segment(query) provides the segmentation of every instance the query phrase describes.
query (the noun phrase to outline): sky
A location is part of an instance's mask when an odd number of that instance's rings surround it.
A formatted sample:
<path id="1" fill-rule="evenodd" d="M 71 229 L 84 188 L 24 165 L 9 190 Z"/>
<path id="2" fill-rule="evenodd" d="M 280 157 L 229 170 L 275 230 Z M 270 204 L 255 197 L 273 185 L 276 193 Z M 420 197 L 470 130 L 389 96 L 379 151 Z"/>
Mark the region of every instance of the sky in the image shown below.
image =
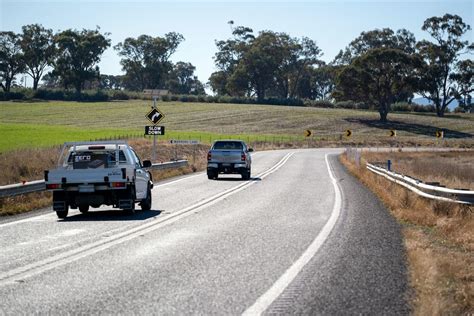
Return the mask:
<path id="1" fill-rule="evenodd" d="M 430 35 L 420 29 L 425 19 L 434 16 L 441 16 L 447 13 L 456 14 L 462 17 L 463 21 L 474 27 L 474 0 L 410 1 L 406 0 L 394 1 L 356 1 L 352 0 L 340 1 L 245 1 L 162 1 L 156 0 L 140 1 L 108 0 L 97 1 L 89 0 L 0 0 L 0 30 L 20 33 L 23 25 L 38 23 L 55 31 L 70 29 L 95 29 L 98 25 L 102 32 L 108 32 L 113 46 L 127 38 L 146 34 L 152 36 L 163 36 L 169 32 L 180 32 L 185 39 L 171 59 L 174 63 L 178 61 L 191 62 L 196 68 L 196 75 L 204 84 L 215 69 L 213 57 L 216 52 L 215 41 L 231 38 L 231 30 L 228 21 L 234 21 L 234 26 L 248 26 L 256 33 L 263 30 L 282 31 L 299 38 L 305 36 L 314 39 L 323 52 L 322 59 L 327 62 L 332 61 L 336 54 L 364 31 L 388 27 L 394 30 L 404 28 L 414 33 L 417 40 L 430 39 Z M 115 75 L 122 74 L 119 57 L 112 47 L 105 52 L 99 65 L 101 73 Z M 472 30 L 465 36 L 468 41 L 474 41 Z"/>

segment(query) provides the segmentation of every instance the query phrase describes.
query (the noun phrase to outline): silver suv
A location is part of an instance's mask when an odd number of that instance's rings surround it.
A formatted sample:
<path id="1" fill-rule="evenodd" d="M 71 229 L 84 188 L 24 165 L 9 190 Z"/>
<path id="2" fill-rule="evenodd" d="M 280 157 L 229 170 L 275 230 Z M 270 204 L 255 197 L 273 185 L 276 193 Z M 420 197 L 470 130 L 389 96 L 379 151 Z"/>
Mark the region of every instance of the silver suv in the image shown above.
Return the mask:
<path id="1" fill-rule="evenodd" d="M 251 173 L 251 166 L 252 160 L 250 154 L 254 149 L 249 148 L 245 142 L 238 140 L 219 140 L 214 143 L 208 153 L 208 159 L 207 171 L 208 179 L 217 179 L 219 174 L 240 174 L 244 180 L 250 179 Z"/>

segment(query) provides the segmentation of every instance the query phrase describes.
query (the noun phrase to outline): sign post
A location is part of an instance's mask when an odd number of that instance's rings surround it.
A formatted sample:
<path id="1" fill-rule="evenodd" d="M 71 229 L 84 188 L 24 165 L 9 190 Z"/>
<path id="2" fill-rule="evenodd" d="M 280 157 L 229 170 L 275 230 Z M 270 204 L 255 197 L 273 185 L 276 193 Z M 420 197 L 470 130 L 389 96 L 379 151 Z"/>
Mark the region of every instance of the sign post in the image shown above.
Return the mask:
<path id="1" fill-rule="evenodd" d="M 164 126 L 158 127 L 155 126 L 157 124 L 164 118 L 164 114 L 159 111 L 156 106 L 157 97 L 161 95 L 165 95 L 169 92 L 166 90 L 144 90 L 143 93 L 149 95 L 151 95 L 153 99 L 153 103 L 151 111 L 145 117 L 154 125 L 153 127 L 147 126 L 145 128 L 145 135 L 153 135 L 153 149 L 152 160 L 156 162 L 156 135 L 164 135 Z"/>

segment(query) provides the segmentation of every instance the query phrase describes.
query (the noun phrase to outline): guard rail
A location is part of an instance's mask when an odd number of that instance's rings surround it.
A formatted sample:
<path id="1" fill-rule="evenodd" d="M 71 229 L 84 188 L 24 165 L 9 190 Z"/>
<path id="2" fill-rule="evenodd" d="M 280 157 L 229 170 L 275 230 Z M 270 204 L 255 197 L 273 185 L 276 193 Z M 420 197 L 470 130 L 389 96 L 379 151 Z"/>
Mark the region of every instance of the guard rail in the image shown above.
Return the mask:
<path id="1" fill-rule="evenodd" d="M 0 186 L 0 198 L 14 196 L 29 193 L 41 191 L 45 190 L 45 180 L 37 180 L 23 183 Z M 154 164 L 148 169 L 158 170 L 162 170 L 167 169 L 184 167 L 188 165 L 188 160 L 179 160 L 175 161 Z"/>
<path id="2" fill-rule="evenodd" d="M 445 187 L 429 184 L 417 179 L 382 168 L 373 164 L 367 163 L 367 169 L 386 178 L 391 181 L 403 186 L 421 196 L 442 201 L 452 202 L 471 205 L 474 204 L 474 191 L 471 191 L 463 189 L 450 189 Z"/>

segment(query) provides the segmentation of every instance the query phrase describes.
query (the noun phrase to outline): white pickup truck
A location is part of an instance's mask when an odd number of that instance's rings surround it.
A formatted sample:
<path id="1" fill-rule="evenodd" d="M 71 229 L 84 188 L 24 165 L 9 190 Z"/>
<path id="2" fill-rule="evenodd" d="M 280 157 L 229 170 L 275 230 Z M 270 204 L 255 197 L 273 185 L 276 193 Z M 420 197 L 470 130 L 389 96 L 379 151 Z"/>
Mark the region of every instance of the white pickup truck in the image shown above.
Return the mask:
<path id="1" fill-rule="evenodd" d="M 69 208 L 78 209 L 83 213 L 88 212 L 89 207 L 98 207 L 102 205 L 110 205 L 133 213 L 135 209 L 135 203 L 140 203 L 142 210 L 150 210 L 152 205 L 151 191 L 153 187 L 152 177 L 147 168 L 151 167 L 150 160 L 141 161 L 133 149 L 124 141 L 113 141 L 109 142 L 79 142 L 65 143 L 59 160 L 57 169 L 45 171 L 45 179 L 46 189 L 53 192 L 53 207 L 59 218 L 66 218 Z"/>

